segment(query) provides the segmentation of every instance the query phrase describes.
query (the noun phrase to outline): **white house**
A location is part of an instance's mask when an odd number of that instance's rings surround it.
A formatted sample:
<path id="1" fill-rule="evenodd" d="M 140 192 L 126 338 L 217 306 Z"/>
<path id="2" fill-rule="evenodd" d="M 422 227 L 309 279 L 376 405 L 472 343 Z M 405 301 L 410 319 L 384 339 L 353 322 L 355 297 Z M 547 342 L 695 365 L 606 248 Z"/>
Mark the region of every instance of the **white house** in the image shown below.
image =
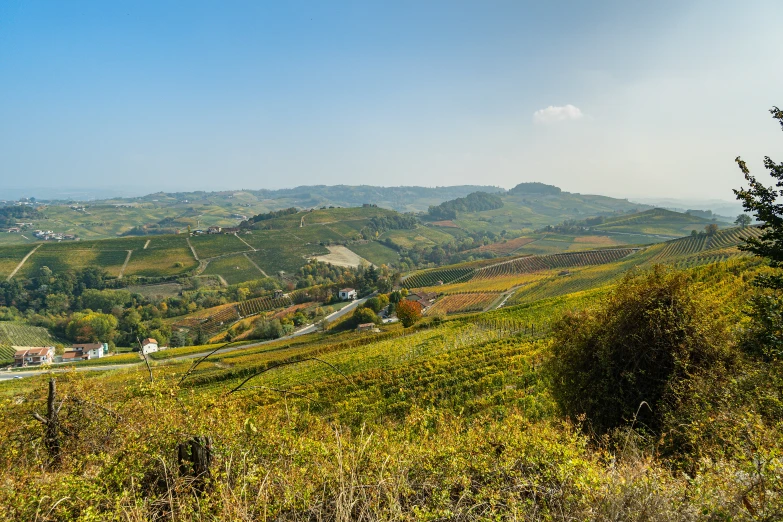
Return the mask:
<path id="1" fill-rule="evenodd" d="M 343 300 L 352 300 L 356 299 L 357 295 L 356 290 L 352 288 L 345 288 L 340 290 L 339 291 L 339 298 Z"/>
<path id="2" fill-rule="evenodd" d="M 151 338 L 147 338 L 142 341 L 142 345 L 141 350 L 144 355 L 158 351 L 159 349 L 157 340 Z"/>
<path id="3" fill-rule="evenodd" d="M 35 366 L 53 362 L 55 351 L 54 347 L 15 347 L 14 362 L 16 367 L 31 366 Z"/>
<path id="4" fill-rule="evenodd" d="M 72 352 L 79 354 L 78 357 L 85 359 L 101 358 L 108 354 L 108 343 L 86 343 L 84 344 L 74 344 L 71 348 L 66 350 L 65 354 Z M 70 356 L 74 358 L 78 356 Z"/>

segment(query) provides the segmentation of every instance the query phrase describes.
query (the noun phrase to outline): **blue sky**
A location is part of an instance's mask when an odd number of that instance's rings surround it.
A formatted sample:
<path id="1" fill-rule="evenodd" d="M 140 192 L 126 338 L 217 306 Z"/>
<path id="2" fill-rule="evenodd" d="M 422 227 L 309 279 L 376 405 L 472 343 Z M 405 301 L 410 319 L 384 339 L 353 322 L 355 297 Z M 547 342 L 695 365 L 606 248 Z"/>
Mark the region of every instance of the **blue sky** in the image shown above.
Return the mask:
<path id="1" fill-rule="evenodd" d="M 6 0 L 0 4 L 0 179 L 6 188 L 67 187 L 120 188 L 140 193 L 168 190 L 276 188 L 308 184 L 438 185 L 489 184 L 510 187 L 522 181 L 548 181 L 571 191 L 635 197 L 732 198 L 730 189 L 743 181 L 732 160 L 740 153 L 758 173 L 764 154 L 783 159 L 783 140 L 766 110 L 783 102 L 783 68 L 781 63 L 783 8 L 779 2 L 508 2 L 493 1 L 363 2 L 32 1 Z"/>

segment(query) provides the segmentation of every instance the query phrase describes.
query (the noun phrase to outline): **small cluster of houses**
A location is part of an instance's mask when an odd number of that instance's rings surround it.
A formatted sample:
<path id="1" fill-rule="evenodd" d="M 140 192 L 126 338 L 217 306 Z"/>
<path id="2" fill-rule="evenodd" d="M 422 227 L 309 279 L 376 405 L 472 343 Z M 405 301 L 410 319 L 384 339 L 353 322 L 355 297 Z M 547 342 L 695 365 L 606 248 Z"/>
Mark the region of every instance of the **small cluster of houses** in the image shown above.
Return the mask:
<path id="1" fill-rule="evenodd" d="M 48 231 L 37 230 L 32 234 L 38 239 L 47 241 L 51 240 L 55 241 L 70 240 L 78 240 L 78 236 L 71 234 L 56 233 L 50 230 Z"/>
<path id="2" fill-rule="evenodd" d="M 405 298 L 406 300 L 420 302 L 418 303 L 422 306 L 422 310 L 425 310 L 434 304 L 435 300 L 438 298 L 436 293 L 423 292 L 419 292 L 413 292 L 408 294 Z"/>
<path id="3" fill-rule="evenodd" d="M 44 347 L 15 347 L 14 366 L 18 367 L 37 366 L 54 363 L 69 363 L 105 357 L 109 355 L 107 343 L 99 343 L 87 343 L 75 344 L 65 350 L 62 356 L 56 356 L 54 346 Z M 141 351 L 144 355 L 166 349 L 166 346 L 159 346 L 157 339 L 147 338 L 141 342 Z"/>
<path id="4" fill-rule="evenodd" d="M 206 231 L 201 229 L 194 230 L 193 233 L 194 235 L 213 234 L 235 234 L 240 232 L 240 228 L 236 227 L 228 227 L 210 226 Z"/>
<path id="5" fill-rule="evenodd" d="M 74 362 L 104 357 L 108 355 L 108 344 L 104 343 L 84 343 L 82 344 L 75 344 L 65 350 L 64 354 L 60 357 L 55 355 L 55 349 L 53 346 L 45 347 L 15 347 L 14 362 L 15 367 L 37 366 L 50 363 L 59 362 Z"/>

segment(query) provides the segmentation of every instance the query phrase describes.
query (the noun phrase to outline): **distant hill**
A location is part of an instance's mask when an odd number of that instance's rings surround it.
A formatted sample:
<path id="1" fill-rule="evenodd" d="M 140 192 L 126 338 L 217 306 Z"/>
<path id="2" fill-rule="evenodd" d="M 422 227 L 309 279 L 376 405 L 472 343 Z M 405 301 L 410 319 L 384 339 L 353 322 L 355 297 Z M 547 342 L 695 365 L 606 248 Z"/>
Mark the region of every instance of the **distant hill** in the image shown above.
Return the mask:
<path id="1" fill-rule="evenodd" d="M 623 216 L 609 217 L 601 223 L 594 226 L 593 230 L 618 233 L 639 233 L 661 235 L 676 237 L 688 235 L 694 230 L 701 232 L 705 227 L 713 222 L 713 220 L 684 213 L 657 208 L 639 213 Z"/>
<path id="2" fill-rule="evenodd" d="M 620 213 L 634 213 L 650 209 L 649 206 L 630 202 L 626 200 L 597 195 L 587 195 L 562 191 L 557 187 L 540 183 L 522 183 L 505 193 L 499 194 L 502 205 L 495 208 L 470 212 L 461 212 L 449 223 L 470 232 L 485 231 L 498 234 L 505 230 L 512 236 L 517 236 L 549 225 L 553 226 L 568 220 L 583 220 L 590 217 Z"/>

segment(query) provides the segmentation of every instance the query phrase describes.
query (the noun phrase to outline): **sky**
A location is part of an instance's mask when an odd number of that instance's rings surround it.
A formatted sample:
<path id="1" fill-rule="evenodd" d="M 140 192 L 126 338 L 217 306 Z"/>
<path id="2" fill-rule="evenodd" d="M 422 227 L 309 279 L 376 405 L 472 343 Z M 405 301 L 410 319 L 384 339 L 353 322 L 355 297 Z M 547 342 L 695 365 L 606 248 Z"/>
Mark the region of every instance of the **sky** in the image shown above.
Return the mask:
<path id="1" fill-rule="evenodd" d="M 740 154 L 760 177 L 765 154 L 783 162 L 783 135 L 767 111 L 783 101 L 783 5 L 778 1 L 538 2 L 514 1 L 220 1 L 58 1 L 3 0 L 0 4 L 0 190 L 81 189 L 142 194 L 169 191 L 281 188 L 312 184 L 443 185 L 476 184 L 509 187 L 528 180 L 554 184 L 568 191 L 624 197 L 663 197 L 730 200 L 743 179 L 733 160 Z"/>

